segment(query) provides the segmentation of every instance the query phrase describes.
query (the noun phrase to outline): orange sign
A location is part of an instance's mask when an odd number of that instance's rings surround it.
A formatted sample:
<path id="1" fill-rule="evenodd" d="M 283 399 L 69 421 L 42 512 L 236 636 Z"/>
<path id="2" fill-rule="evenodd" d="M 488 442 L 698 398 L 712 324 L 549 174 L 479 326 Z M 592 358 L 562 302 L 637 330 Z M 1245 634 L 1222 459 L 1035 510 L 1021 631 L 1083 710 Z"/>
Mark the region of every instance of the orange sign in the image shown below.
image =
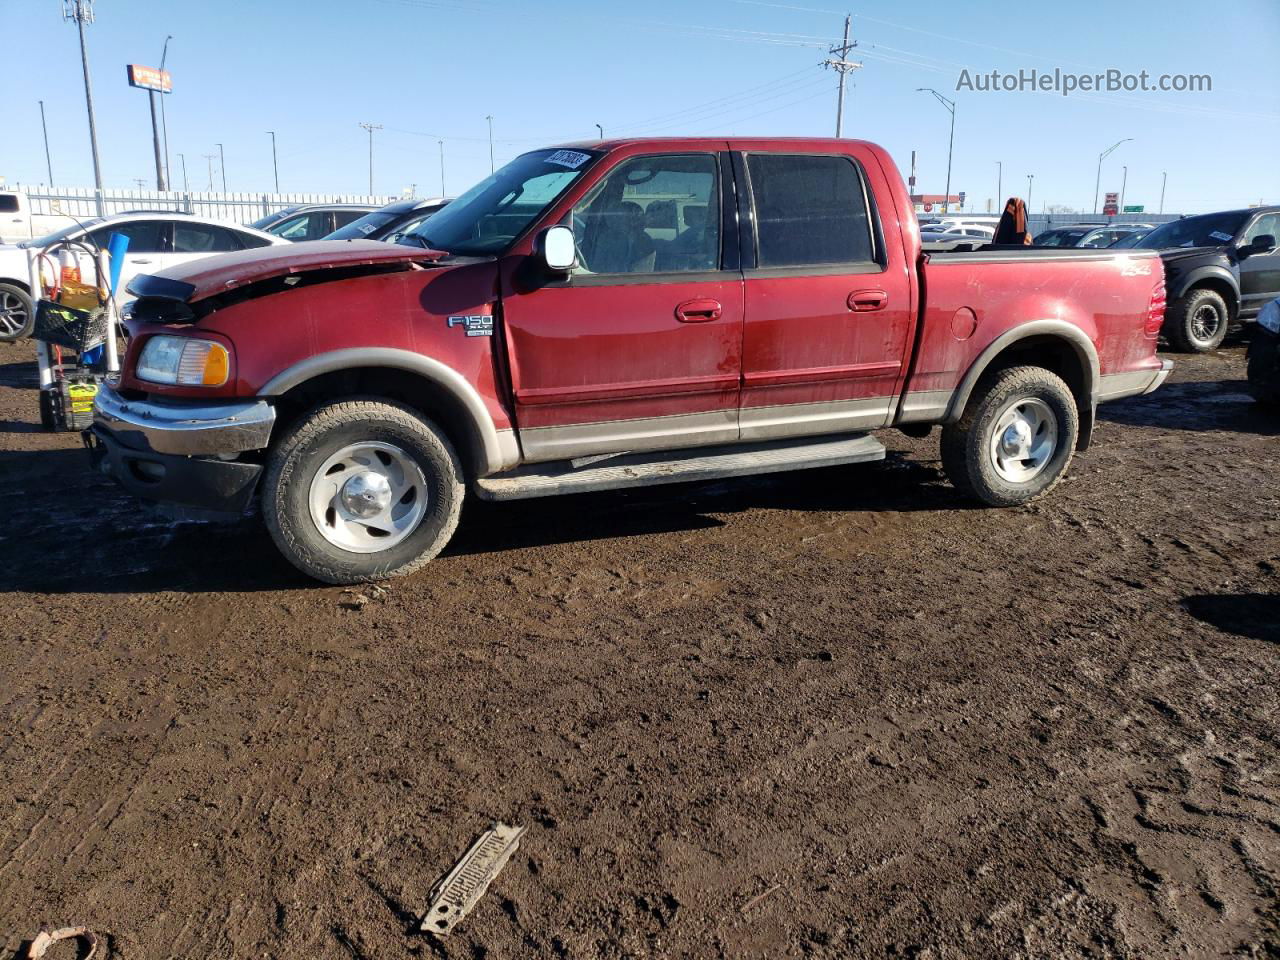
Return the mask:
<path id="1" fill-rule="evenodd" d="M 171 76 L 169 72 L 146 66 L 130 64 L 127 67 L 128 81 L 131 86 L 169 94 L 172 90 Z"/>

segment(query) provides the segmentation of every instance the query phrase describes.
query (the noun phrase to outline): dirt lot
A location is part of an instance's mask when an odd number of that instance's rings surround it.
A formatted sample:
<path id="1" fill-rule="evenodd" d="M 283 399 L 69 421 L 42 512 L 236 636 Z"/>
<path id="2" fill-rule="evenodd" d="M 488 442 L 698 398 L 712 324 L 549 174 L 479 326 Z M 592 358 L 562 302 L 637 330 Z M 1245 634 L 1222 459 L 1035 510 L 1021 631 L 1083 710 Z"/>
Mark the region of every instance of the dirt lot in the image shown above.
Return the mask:
<path id="1" fill-rule="evenodd" d="M 11 799 L 0 807 L 0 928 L 7 958 L 42 922 L 91 924 L 114 957 L 1136 957 L 1280 956 L 1280 588 L 1280 422 L 1253 409 L 1242 391 L 1243 349 L 1187 360 L 1158 394 L 1104 407 L 1095 445 L 1048 500 L 1019 510 L 972 510 L 941 480 L 936 444 L 885 432 L 888 462 L 752 480 L 504 505 L 468 502 L 459 536 L 443 558 L 361 607 L 350 593 L 304 581 L 277 554 L 259 525 L 169 525 L 88 472 L 77 438 L 39 433 L 29 347 L 0 347 L 0 475 L 14 498 L 0 537 L 0 756 Z M 527 825 L 523 845 L 478 907 L 444 943 L 411 932 L 432 885 L 493 819 Z"/>

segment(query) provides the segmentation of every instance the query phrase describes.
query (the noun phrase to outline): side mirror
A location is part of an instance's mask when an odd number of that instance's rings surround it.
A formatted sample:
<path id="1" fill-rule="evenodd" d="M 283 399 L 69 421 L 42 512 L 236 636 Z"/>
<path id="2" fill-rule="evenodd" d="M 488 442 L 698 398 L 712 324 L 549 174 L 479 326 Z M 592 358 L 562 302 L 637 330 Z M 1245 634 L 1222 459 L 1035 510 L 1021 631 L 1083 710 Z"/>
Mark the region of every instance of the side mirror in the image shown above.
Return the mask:
<path id="1" fill-rule="evenodd" d="M 577 264 L 576 247 L 572 230 L 564 225 L 556 225 L 546 228 L 538 237 L 535 246 L 535 254 L 548 272 L 555 274 L 568 274 Z"/>
<path id="2" fill-rule="evenodd" d="M 1247 248 L 1251 254 L 1258 254 L 1267 253 L 1274 249 L 1276 245 L 1276 240 L 1275 235 L 1265 234 L 1256 235 Z"/>

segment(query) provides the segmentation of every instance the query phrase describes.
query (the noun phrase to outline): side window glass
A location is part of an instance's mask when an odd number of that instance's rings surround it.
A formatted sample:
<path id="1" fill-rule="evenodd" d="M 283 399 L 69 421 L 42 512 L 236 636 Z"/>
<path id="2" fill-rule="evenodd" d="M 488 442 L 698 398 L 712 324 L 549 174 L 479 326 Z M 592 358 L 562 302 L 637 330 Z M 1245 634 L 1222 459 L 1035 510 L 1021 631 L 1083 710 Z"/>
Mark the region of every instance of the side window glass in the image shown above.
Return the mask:
<path id="1" fill-rule="evenodd" d="M 1252 243 L 1254 237 L 1264 235 L 1270 235 L 1280 240 L 1280 216 L 1273 214 L 1267 214 L 1258 218 L 1253 225 L 1248 228 L 1240 243 L 1246 246 Z"/>
<path id="2" fill-rule="evenodd" d="M 340 228 L 366 215 L 369 211 L 355 210 L 357 211 L 334 211 L 334 230 Z"/>
<path id="3" fill-rule="evenodd" d="M 174 253 L 183 254 L 209 253 L 231 251 L 241 248 L 228 231 L 218 227 L 194 223 L 179 222 L 174 222 Z"/>
<path id="4" fill-rule="evenodd" d="M 126 254 L 162 253 L 162 221 L 135 221 L 102 227 L 91 232 L 92 237 L 103 249 L 107 247 L 113 234 L 122 234 L 130 239 Z"/>
<path id="5" fill-rule="evenodd" d="M 304 214 L 286 220 L 271 228 L 270 232 L 284 239 L 295 241 L 307 240 L 310 221 L 309 215 Z"/>
<path id="6" fill-rule="evenodd" d="M 841 156 L 799 156 L 753 153 L 746 158 L 755 202 L 759 266 L 782 267 L 874 262 L 875 257 L 870 220 L 858 170 L 849 158 Z"/>
<path id="7" fill-rule="evenodd" d="M 634 157 L 619 164 L 573 208 L 572 223 L 579 254 L 578 274 L 625 274 L 711 271 L 719 268 L 720 254 L 718 163 L 710 153 Z"/>

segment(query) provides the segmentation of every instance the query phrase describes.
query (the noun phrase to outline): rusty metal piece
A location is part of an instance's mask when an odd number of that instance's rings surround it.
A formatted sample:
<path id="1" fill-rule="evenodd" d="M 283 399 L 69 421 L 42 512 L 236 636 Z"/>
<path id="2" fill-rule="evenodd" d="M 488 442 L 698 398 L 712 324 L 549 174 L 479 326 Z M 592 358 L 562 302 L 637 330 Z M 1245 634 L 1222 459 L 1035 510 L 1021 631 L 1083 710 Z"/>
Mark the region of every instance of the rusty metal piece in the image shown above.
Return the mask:
<path id="1" fill-rule="evenodd" d="M 520 837 L 526 829 L 497 822 L 477 839 L 449 873 L 433 888 L 427 910 L 422 919 L 420 930 L 440 936 L 446 935 L 475 905 L 518 847 Z"/>
<path id="2" fill-rule="evenodd" d="M 25 960 L 39 960 L 53 943 L 70 939 L 79 939 L 88 947 L 88 951 L 81 960 L 89 960 L 95 955 L 98 943 L 96 935 L 86 927 L 66 927 L 50 931 L 47 925 L 42 925 L 35 938 L 31 942 L 25 955 Z"/>

